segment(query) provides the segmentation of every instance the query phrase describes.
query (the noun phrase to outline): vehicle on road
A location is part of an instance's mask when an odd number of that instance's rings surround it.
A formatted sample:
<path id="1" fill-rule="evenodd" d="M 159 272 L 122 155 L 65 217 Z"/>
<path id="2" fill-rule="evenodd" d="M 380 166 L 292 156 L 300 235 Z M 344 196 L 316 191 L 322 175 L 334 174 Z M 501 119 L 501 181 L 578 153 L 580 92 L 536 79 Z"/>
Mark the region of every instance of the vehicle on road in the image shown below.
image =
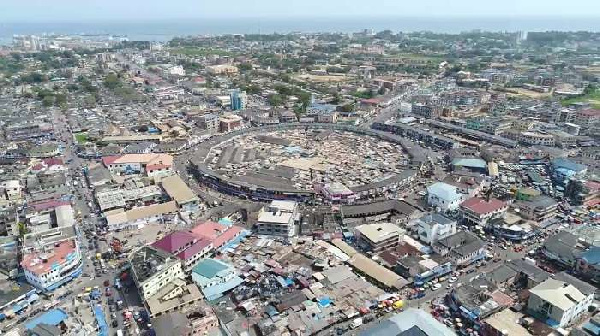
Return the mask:
<path id="1" fill-rule="evenodd" d="M 363 323 L 363 319 L 359 317 L 360 318 L 355 318 L 350 325 L 351 330 L 352 329 L 355 329 L 362 325 Z"/>

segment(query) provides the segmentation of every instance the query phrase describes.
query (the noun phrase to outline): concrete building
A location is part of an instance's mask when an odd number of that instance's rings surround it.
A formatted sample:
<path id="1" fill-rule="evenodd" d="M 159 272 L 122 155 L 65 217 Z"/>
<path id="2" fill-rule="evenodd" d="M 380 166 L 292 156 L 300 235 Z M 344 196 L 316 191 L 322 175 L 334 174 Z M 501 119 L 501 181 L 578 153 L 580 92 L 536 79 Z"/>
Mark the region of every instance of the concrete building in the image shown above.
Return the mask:
<path id="1" fill-rule="evenodd" d="M 208 113 L 201 116 L 197 117 L 196 122 L 197 125 L 202 128 L 211 131 L 218 131 L 219 129 L 219 118 L 216 114 Z"/>
<path id="2" fill-rule="evenodd" d="M 257 226 L 259 235 L 272 235 L 288 237 L 293 237 L 296 233 L 296 224 L 299 219 L 299 211 L 297 202 L 293 201 L 280 201 L 274 200 L 267 206 L 266 206 L 259 212 Z"/>
<path id="3" fill-rule="evenodd" d="M 458 188 L 452 185 L 442 182 L 436 182 L 427 188 L 427 201 L 429 205 L 435 208 L 438 208 L 442 211 L 453 211 L 459 208 L 459 205 L 463 202 L 465 195 L 459 193 Z"/>
<path id="4" fill-rule="evenodd" d="M 129 258 L 129 262 L 131 266 L 131 274 L 142 298 L 146 299 L 158 293 L 162 287 L 177 279 L 184 279 L 184 274 L 181 262 L 176 258 L 170 254 L 154 247 L 150 246 L 145 246 L 131 253 Z"/>
<path id="5" fill-rule="evenodd" d="M 468 225 L 477 225 L 485 228 L 490 220 L 502 217 L 508 208 L 508 204 L 497 199 L 486 200 L 478 197 L 469 199 L 460 204 L 460 212 L 464 223 Z"/>
<path id="6" fill-rule="evenodd" d="M 160 315 L 152 320 L 152 326 L 157 335 L 179 335 L 183 336 L 202 335 L 207 335 L 219 328 L 219 322 L 213 311 L 208 307 L 200 307 L 185 310 L 183 311 L 176 311 Z"/>
<path id="7" fill-rule="evenodd" d="M 405 233 L 401 228 L 394 224 L 388 223 L 380 223 L 376 224 L 366 224 L 355 227 L 355 234 L 357 237 L 357 244 L 366 251 L 377 253 L 394 247 L 398 245 L 401 236 Z"/>
<path id="8" fill-rule="evenodd" d="M 242 117 L 236 115 L 230 114 L 226 115 L 224 115 L 219 118 L 219 131 L 225 133 L 233 131 L 240 128 L 242 125 Z"/>
<path id="9" fill-rule="evenodd" d="M 557 328 L 564 328 L 588 311 L 588 307 L 592 304 L 594 297 L 595 289 L 593 286 L 569 276 L 561 276 L 560 279 L 550 278 L 533 288 L 529 290 L 530 294 L 528 301 L 527 309 L 531 314 L 552 327 Z"/>
<path id="10" fill-rule="evenodd" d="M 176 202 L 177 206 L 183 211 L 191 212 L 195 212 L 198 210 L 199 200 L 198 196 L 187 185 L 181 178 L 179 175 L 172 175 L 161 179 L 161 185 L 162 187 L 172 200 Z"/>
<path id="11" fill-rule="evenodd" d="M 440 240 L 435 244 L 433 246 L 433 250 L 442 256 L 450 258 L 456 266 L 466 266 L 472 263 L 485 258 L 485 243 L 472 233 L 465 231 L 460 231 L 455 234 Z"/>
<path id="12" fill-rule="evenodd" d="M 34 287 L 43 292 L 47 292 L 52 291 L 64 284 L 71 281 L 80 275 L 82 271 L 82 258 L 80 249 L 77 241 L 74 227 L 64 227 L 44 231 L 33 234 L 26 235 L 24 239 L 23 254 L 21 265 L 24 271 L 26 280 Z"/>
<path id="13" fill-rule="evenodd" d="M 457 231 L 457 223 L 456 221 L 437 213 L 429 213 L 420 217 L 416 222 L 417 231 L 419 236 L 419 240 L 430 245 L 435 244 L 438 240 L 443 239 L 456 233 Z"/>
<path id="14" fill-rule="evenodd" d="M 422 310 L 413 308 L 410 308 L 405 311 L 394 315 L 388 319 L 384 320 L 379 323 L 374 323 L 361 331 L 358 336 L 378 336 L 387 335 L 410 336 L 455 336 L 456 334 L 442 323 L 437 320 L 430 314 Z"/>
<path id="15" fill-rule="evenodd" d="M 150 154 L 129 154 L 118 156 L 105 157 L 102 160 L 104 164 L 112 174 L 119 175 L 142 174 L 152 177 L 170 175 L 172 170 L 173 158 L 171 155 L 159 153 L 152 153 Z"/>
<path id="16" fill-rule="evenodd" d="M 178 209 L 177 205 L 175 201 L 171 201 L 169 202 L 134 208 L 127 211 L 120 209 L 109 211 L 102 214 L 107 222 L 108 230 L 133 229 L 140 229 L 149 224 L 163 221 L 165 215 L 177 213 Z"/>
<path id="17" fill-rule="evenodd" d="M 516 204 L 520 211 L 519 212 L 527 219 L 532 220 L 538 222 L 542 222 L 546 220 L 551 219 L 555 217 L 558 211 L 558 204 L 553 198 L 543 195 L 539 196 L 527 201 L 521 201 Z"/>
<path id="18" fill-rule="evenodd" d="M 234 267 L 223 262 L 217 259 L 202 259 L 192 270 L 192 281 L 197 284 L 207 300 L 211 301 L 219 298 L 226 292 L 240 285 L 244 281 L 238 276 Z"/>

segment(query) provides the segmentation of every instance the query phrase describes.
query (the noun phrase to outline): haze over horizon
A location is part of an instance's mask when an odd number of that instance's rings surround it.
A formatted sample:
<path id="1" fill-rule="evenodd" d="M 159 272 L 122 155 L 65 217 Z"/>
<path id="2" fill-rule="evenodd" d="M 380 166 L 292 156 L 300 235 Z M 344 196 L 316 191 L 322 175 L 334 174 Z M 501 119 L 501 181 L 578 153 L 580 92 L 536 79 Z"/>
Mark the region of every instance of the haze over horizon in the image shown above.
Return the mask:
<path id="1" fill-rule="evenodd" d="M 566 7 L 564 1 L 552 0 L 509 0 L 490 3 L 478 0 L 425 0 L 421 1 L 383 0 L 374 3 L 362 0 L 305 0 L 301 1 L 257 0 L 253 1 L 233 0 L 226 2 L 200 0 L 173 0 L 168 2 L 152 0 L 86 0 L 84 4 L 79 0 L 25 0 L 17 1 L 9 0 L 4 2 L 0 14 L 0 22 L 70 22 L 95 21 L 130 21 L 188 19 L 210 19 L 260 18 L 269 19 L 302 18 L 394 17 L 434 17 L 438 18 L 475 17 L 600 17 L 600 1 L 588 0 L 571 0 Z"/>

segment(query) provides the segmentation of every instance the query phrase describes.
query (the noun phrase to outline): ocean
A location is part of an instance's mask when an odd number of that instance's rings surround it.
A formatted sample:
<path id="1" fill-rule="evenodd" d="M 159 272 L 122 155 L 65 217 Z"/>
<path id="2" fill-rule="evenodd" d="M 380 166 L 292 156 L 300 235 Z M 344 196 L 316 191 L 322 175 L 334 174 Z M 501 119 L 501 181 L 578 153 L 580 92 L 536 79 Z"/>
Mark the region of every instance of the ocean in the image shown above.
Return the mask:
<path id="1" fill-rule="evenodd" d="M 286 33 L 299 31 L 304 32 L 356 32 L 366 28 L 378 31 L 389 29 L 395 32 L 431 31 L 441 33 L 456 33 L 475 30 L 490 31 L 545 31 L 549 30 L 572 31 L 600 31 L 600 19 L 593 17 L 570 18 L 566 17 L 544 17 L 448 18 L 384 17 L 386 18 L 362 17 L 360 18 L 312 18 L 276 19 L 240 18 L 134 21 L 113 21 L 46 23 L 0 23 L 0 44 L 10 44 L 14 34 L 41 34 L 45 33 L 68 34 L 106 34 L 127 36 L 131 41 L 167 41 L 176 36 L 229 34 Z"/>

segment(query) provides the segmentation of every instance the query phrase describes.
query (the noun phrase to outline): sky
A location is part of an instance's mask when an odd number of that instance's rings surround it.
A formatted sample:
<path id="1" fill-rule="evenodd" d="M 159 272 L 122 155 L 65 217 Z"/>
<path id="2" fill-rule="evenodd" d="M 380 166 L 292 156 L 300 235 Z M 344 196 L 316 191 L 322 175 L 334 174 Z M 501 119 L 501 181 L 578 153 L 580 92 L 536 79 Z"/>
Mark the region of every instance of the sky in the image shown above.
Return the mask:
<path id="1" fill-rule="evenodd" d="M 197 18 L 264 18 L 341 17 L 480 17 L 484 16 L 493 17 L 538 16 L 552 17 L 563 16 L 600 17 L 600 0 L 412 0 L 227 0 L 223 1 L 211 0 L 0 0 L 0 23 L 19 22 L 70 22 L 124 20 L 192 19 Z"/>

